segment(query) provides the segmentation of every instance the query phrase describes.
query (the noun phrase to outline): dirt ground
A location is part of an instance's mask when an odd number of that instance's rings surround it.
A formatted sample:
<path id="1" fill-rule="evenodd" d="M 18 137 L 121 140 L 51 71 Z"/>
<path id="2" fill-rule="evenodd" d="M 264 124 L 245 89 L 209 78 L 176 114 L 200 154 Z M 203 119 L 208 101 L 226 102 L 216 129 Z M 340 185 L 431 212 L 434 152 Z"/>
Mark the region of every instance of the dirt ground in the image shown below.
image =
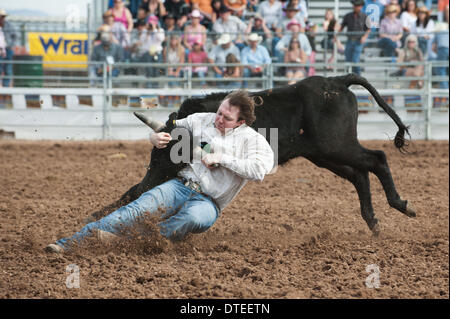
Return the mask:
<path id="1" fill-rule="evenodd" d="M 261 183 L 251 182 L 225 210 L 214 226 L 203 234 L 190 236 L 182 243 L 172 243 L 160 237 L 157 232 L 148 238 L 137 237 L 126 245 L 108 247 L 91 244 L 64 255 L 49 254 L 42 250 L 46 245 L 81 228 L 83 219 L 102 206 L 112 202 L 143 177 L 149 158 L 149 142 L 95 142 L 51 141 L 41 142 L 0 140 L 0 298 L 449 298 L 449 141 L 413 141 L 408 154 L 401 155 L 389 141 L 363 142 L 364 146 L 386 152 L 398 192 L 416 208 L 419 217 L 412 219 L 389 207 L 379 181 L 371 175 L 372 198 L 375 212 L 382 226 L 382 234 L 377 238 L 372 236 L 361 216 L 356 191 L 350 183 L 300 157 L 291 161 Z M 74 269 L 70 264 L 79 268 L 80 288 L 68 288 L 66 282 Z M 376 285 L 376 266 L 379 274 L 379 288 L 368 288 L 366 281 Z"/>

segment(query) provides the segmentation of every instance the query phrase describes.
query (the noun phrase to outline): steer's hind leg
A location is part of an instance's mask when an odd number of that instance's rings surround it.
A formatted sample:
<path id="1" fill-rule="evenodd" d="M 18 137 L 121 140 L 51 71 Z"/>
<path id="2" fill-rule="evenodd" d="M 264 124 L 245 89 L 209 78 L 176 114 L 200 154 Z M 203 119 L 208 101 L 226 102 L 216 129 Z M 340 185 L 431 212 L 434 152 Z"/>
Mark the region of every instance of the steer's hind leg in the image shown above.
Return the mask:
<path id="1" fill-rule="evenodd" d="M 389 205 L 410 217 L 415 217 L 416 215 L 415 211 L 410 207 L 408 207 L 407 201 L 401 199 L 396 189 L 384 151 L 374 150 L 370 150 L 358 145 L 358 147 L 353 149 L 347 149 L 352 155 L 351 159 L 346 158 L 346 162 L 353 167 L 363 170 L 367 170 L 375 174 L 380 181 L 385 192 Z"/>
<path id="2" fill-rule="evenodd" d="M 360 201 L 361 215 L 374 235 L 379 235 L 379 228 L 378 221 L 375 217 L 372 204 L 370 188 L 370 182 L 368 174 L 368 171 L 364 171 L 348 166 L 335 164 L 334 162 L 322 159 L 318 160 L 317 159 L 307 158 L 320 167 L 326 168 L 341 177 L 350 181 L 354 186 L 357 192 Z"/>

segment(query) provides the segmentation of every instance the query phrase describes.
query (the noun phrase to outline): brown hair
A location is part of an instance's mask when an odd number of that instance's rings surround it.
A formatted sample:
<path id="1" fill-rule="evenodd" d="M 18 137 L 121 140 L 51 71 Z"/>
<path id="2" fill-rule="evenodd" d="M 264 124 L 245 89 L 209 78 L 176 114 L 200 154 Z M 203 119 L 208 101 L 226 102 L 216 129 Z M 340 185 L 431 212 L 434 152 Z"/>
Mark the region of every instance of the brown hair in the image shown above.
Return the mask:
<path id="1" fill-rule="evenodd" d="M 224 97 L 227 99 L 230 106 L 238 107 L 240 109 L 239 118 L 238 120 L 245 120 L 245 123 L 250 127 L 256 119 L 254 112 L 255 105 L 254 99 L 249 95 L 248 91 L 244 90 L 237 90 Z"/>

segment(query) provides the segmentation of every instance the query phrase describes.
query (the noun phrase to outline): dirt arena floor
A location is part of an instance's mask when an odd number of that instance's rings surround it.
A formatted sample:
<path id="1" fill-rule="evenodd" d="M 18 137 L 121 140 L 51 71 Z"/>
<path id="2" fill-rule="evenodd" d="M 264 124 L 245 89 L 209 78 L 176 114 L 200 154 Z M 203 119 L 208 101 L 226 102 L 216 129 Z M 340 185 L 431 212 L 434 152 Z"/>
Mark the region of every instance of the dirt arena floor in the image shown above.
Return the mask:
<path id="1" fill-rule="evenodd" d="M 399 194 L 416 208 L 419 217 L 412 219 L 389 207 L 379 182 L 372 174 L 371 185 L 374 209 L 382 227 L 382 234 L 377 238 L 372 236 L 361 216 L 356 191 L 350 183 L 300 158 L 291 161 L 261 183 L 251 182 L 225 210 L 214 226 L 204 234 L 190 236 L 182 243 L 172 243 L 160 237 L 156 231 L 148 237 L 137 237 L 132 241 L 115 246 L 102 246 L 95 242 L 64 255 L 49 254 L 43 251 L 45 245 L 81 229 L 83 219 L 99 208 L 112 202 L 144 176 L 149 157 L 149 142 L 72 142 L 49 141 L 41 142 L 0 140 L 0 298 L 449 298 L 449 143 L 445 141 L 413 141 L 406 156 L 399 153 L 390 141 L 363 142 L 365 147 L 385 150 Z M 74 269 L 68 265 L 75 265 L 79 268 L 80 288 L 68 288 L 66 282 Z M 377 276 L 369 265 L 379 269 L 379 288 L 370 288 L 365 284 Z"/>

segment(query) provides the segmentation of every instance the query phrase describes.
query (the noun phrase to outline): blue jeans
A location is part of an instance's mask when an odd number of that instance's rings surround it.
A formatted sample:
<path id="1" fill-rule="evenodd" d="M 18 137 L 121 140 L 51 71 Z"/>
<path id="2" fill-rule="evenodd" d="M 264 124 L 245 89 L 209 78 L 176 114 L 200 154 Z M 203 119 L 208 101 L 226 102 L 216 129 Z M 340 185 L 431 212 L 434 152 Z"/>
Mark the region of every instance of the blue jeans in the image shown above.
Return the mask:
<path id="1" fill-rule="evenodd" d="M 437 50 L 437 56 L 436 60 L 441 61 L 448 61 L 449 59 L 449 48 L 447 47 L 439 47 Z M 441 76 L 447 76 L 449 75 L 449 71 L 448 67 L 436 67 L 435 70 L 436 75 Z M 438 86 L 442 89 L 448 89 L 449 85 L 448 81 L 441 81 Z"/>
<path id="2" fill-rule="evenodd" d="M 13 72 L 13 67 L 12 63 L 0 63 L 0 74 L 4 72 L 5 77 L 6 76 L 12 76 Z M 13 52 L 10 48 L 6 48 L 6 57 L 0 56 L 0 62 L 3 61 L 8 62 L 12 61 L 13 53 Z M 3 87 L 9 87 L 11 80 L 11 78 L 3 78 L 2 83 Z"/>
<path id="3" fill-rule="evenodd" d="M 396 55 L 396 51 L 395 50 L 397 47 L 397 43 L 388 38 L 381 38 L 378 42 L 378 47 L 382 49 L 385 56 L 388 57 L 392 57 Z"/>
<path id="4" fill-rule="evenodd" d="M 177 179 L 172 179 L 144 193 L 136 200 L 95 222 L 89 223 L 71 237 L 60 239 L 56 243 L 65 249 L 69 247 L 71 243 L 80 242 L 86 237 L 92 234 L 92 231 L 98 229 L 112 233 L 118 234 L 122 228 L 133 225 L 138 219 L 144 217 L 148 214 L 153 214 L 158 212 L 158 208 L 164 210 L 163 219 L 158 225 L 160 228 L 160 233 L 165 237 L 172 240 L 180 240 L 189 233 L 200 233 L 209 229 L 215 222 L 219 216 L 220 212 L 211 199 L 186 187 L 182 182 Z"/>
<path id="5" fill-rule="evenodd" d="M 365 44 L 361 44 L 359 40 L 356 40 L 356 41 L 348 39 L 345 48 L 345 56 L 346 62 L 351 62 L 356 63 L 360 62 L 360 56 L 362 52 L 364 45 Z M 352 72 L 356 74 L 360 75 L 362 69 L 358 66 L 352 68 Z"/>

